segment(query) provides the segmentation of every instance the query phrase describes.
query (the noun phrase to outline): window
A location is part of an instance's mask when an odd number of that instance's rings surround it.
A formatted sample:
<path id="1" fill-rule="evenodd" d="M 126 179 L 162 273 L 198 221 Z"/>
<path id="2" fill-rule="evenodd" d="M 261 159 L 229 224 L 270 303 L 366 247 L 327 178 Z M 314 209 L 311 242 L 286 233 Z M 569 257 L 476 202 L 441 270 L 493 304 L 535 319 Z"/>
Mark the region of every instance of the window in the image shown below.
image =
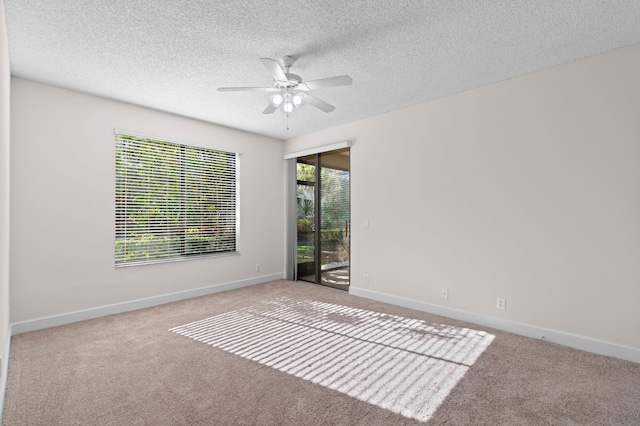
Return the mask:
<path id="1" fill-rule="evenodd" d="M 165 141 L 116 133 L 116 192 L 115 265 L 120 266 L 183 259 L 194 256 L 238 252 L 238 154 Z"/>

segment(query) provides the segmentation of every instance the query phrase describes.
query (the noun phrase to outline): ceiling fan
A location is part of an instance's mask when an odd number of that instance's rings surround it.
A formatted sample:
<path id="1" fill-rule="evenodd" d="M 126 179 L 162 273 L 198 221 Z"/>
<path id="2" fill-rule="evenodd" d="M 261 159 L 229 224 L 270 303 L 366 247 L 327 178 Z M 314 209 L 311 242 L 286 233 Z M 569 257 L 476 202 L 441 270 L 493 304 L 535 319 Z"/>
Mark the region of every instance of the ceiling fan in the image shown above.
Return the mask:
<path id="1" fill-rule="evenodd" d="M 269 105 L 264 109 L 263 114 L 271 114 L 280 107 L 287 116 L 296 109 L 302 107 L 305 102 L 327 113 L 335 110 L 334 106 L 309 93 L 314 90 L 339 86 L 351 85 L 353 80 L 349 76 L 344 75 L 326 78 L 304 82 L 300 76 L 289 72 L 296 59 L 291 56 L 284 56 L 281 62 L 268 58 L 260 58 L 262 63 L 272 76 L 274 80 L 272 87 L 222 87 L 216 90 L 221 91 L 262 91 L 271 93 Z"/>

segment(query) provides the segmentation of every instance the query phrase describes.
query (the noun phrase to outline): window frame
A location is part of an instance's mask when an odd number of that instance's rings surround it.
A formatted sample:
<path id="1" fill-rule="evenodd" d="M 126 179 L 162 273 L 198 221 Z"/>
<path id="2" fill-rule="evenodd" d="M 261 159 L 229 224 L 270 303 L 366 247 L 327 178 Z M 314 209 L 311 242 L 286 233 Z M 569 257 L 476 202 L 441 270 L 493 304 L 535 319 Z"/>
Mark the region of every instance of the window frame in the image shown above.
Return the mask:
<path id="1" fill-rule="evenodd" d="M 240 158 L 241 152 L 183 141 L 122 130 L 114 129 L 115 148 L 114 153 L 115 166 L 114 199 L 114 264 L 116 268 L 215 257 L 240 255 Z M 233 166 L 226 164 L 228 174 L 220 173 L 225 177 L 215 179 L 210 175 L 207 183 L 213 186 L 226 183 L 235 189 L 231 202 L 227 201 L 222 204 L 233 204 L 234 209 L 222 209 L 227 218 L 227 227 L 223 227 L 223 236 L 230 248 L 229 250 L 197 251 L 189 251 L 186 234 L 192 228 L 193 221 L 189 221 L 184 214 L 178 225 L 169 225 L 165 224 L 149 233 L 159 235 L 170 229 L 178 231 L 177 241 L 166 245 L 178 244 L 179 252 L 175 254 L 175 247 L 162 255 L 142 257 L 138 256 L 131 259 L 119 255 L 118 242 L 132 236 L 126 225 L 131 213 L 118 197 L 122 190 L 118 181 L 122 173 L 131 173 L 131 168 L 119 167 L 118 160 L 121 149 L 120 144 L 126 140 L 140 143 L 137 147 L 158 145 L 158 149 L 171 146 L 180 151 L 177 171 L 179 175 L 171 177 L 179 189 L 178 193 L 180 216 L 185 212 L 185 207 L 192 199 L 189 194 L 189 188 L 196 188 L 196 184 L 184 187 L 184 178 L 191 171 L 198 169 L 205 169 L 205 163 L 199 163 L 186 165 L 184 154 L 188 150 L 200 157 L 204 151 L 210 162 L 214 158 L 234 158 Z M 196 219 L 211 220 L 211 214 L 196 213 Z M 164 171 L 167 175 L 159 179 L 166 179 L 171 172 Z M 215 190 L 205 194 L 214 197 Z M 208 245 L 215 244 L 213 235 Z M 145 160 L 153 161 L 153 156 L 148 156 Z M 118 230 L 125 223 L 123 232 Z M 151 210 L 144 210 L 149 216 Z M 231 191 L 227 191 L 226 196 L 230 196 Z M 159 208 L 167 208 L 166 204 Z"/>

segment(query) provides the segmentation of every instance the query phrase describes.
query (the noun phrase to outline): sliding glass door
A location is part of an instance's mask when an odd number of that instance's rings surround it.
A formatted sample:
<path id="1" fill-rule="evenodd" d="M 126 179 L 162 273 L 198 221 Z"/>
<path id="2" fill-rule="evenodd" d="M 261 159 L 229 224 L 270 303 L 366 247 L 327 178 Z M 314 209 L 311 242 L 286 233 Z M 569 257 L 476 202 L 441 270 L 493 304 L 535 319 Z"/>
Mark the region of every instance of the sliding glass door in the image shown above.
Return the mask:
<path id="1" fill-rule="evenodd" d="M 344 289 L 348 289 L 349 281 L 350 234 L 350 189 L 349 148 L 298 158 L 297 167 L 297 249 L 298 278 L 302 280 Z"/>

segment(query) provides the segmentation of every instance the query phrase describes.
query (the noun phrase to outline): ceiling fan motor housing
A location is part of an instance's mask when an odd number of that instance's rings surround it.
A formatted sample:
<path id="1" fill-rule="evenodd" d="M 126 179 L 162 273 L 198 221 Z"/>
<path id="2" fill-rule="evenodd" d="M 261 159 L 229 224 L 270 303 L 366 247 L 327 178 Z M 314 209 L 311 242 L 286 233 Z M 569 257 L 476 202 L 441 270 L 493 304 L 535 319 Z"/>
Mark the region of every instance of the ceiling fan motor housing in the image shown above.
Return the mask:
<path id="1" fill-rule="evenodd" d="M 299 76 L 295 74 L 291 73 L 285 73 L 286 78 L 287 76 L 287 81 L 277 81 L 274 83 L 276 88 L 281 89 L 294 89 L 302 82 L 302 78 Z"/>

